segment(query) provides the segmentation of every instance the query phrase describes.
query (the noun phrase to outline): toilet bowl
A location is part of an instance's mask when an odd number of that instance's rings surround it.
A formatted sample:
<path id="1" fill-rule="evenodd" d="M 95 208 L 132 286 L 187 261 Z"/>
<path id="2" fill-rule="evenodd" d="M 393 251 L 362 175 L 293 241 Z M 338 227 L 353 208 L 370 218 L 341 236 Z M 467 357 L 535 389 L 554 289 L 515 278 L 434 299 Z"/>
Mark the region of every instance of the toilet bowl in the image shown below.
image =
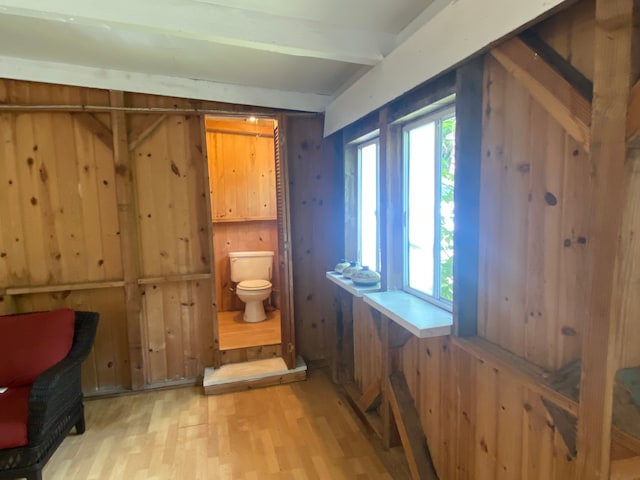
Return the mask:
<path id="1" fill-rule="evenodd" d="M 259 322 L 266 319 L 266 314 L 264 310 L 263 301 L 269 297 L 272 289 L 271 279 L 272 273 L 273 252 L 265 251 L 252 251 L 248 252 L 229 252 L 231 280 L 237 283 L 235 291 L 241 301 L 245 303 L 243 318 L 245 322 Z"/>
<path id="2" fill-rule="evenodd" d="M 272 290 L 272 285 L 269 281 L 263 280 L 247 280 L 239 283 L 236 288 L 236 293 L 239 299 L 246 304 L 243 318 L 245 322 L 258 322 L 266 319 L 266 314 L 262 302 L 268 298 Z"/>

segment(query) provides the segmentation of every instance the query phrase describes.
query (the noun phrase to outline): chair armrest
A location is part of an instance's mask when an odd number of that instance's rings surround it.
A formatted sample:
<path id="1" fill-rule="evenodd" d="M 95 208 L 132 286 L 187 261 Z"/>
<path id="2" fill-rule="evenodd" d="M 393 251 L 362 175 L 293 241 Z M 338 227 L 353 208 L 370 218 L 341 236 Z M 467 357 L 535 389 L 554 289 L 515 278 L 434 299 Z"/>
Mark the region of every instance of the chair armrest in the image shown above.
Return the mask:
<path id="1" fill-rule="evenodd" d="M 30 443 L 37 442 L 45 435 L 49 428 L 55 425 L 59 417 L 64 414 L 78 402 L 82 400 L 81 373 L 81 365 L 89 353 L 94 342 L 98 320 L 98 314 L 94 312 L 76 312 L 74 337 L 71 349 L 65 358 L 39 375 L 33 383 L 29 398 L 28 433 Z"/>

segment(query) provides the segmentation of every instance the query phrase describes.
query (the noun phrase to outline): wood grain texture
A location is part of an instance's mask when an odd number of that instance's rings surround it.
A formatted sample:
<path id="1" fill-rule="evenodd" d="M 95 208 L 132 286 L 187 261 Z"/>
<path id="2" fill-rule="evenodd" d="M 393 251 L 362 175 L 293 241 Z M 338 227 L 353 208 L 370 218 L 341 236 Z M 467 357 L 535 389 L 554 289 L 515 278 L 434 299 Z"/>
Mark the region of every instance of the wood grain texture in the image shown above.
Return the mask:
<path id="1" fill-rule="evenodd" d="M 77 480 L 91 478 L 109 479 L 132 478 L 181 479 L 306 479 L 310 480 L 366 478 L 384 480 L 398 477 L 387 471 L 366 436 L 361 425 L 342 397 L 337 394 L 329 379 L 320 372 L 311 372 L 307 381 L 298 383 L 217 396 L 203 396 L 200 388 L 186 388 L 114 398 L 86 401 L 87 430 L 83 436 L 69 435 L 44 469 L 44 477 L 51 479 Z"/>
<path id="2" fill-rule="evenodd" d="M 280 312 L 277 310 L 267 311 L 267 318 L 261 322 L 250 323 L 243 320 L 243 311 L 218 312 L 218 325 L 220 340 L 220 350 L 228 350 L 266 345 L 275 345 L 281 343 L 281 335 Z"/>
<path id="3" fill-rule="evenodd" d="M 336 203 L 342 205 L 341 183 L 335 181 L 336 175 L 343 175 L 342 158 L 336 153 L 335 142 L 340 140 L 334 138 L 322 139 L 322 118 L 314 115 L 304 116 L 292 116 L 287 118 L 286 143 L 288 150 L 289 197 L 291 232 L 291 259 L 293 267 L 292 283 L 294 292 L 293 303 L 295 311 L 296 344 L 297 352 L 309 360 L 327 358 L 329 350 L 335 347 L 329 343 L 335 328 L 329 321 L 333 314 L 331 302 L 333 287 L 326 280 L 324 273 L 332 269 L 343 254 L 344 225 L 335 219 Z"/>
<path id="4" fill-rule="evenodd" d="M 540 38 L 587 78 L 593 81 L 594 59 L 594 52 L 593 47 L 596 23 L 595 18 L 595 0 L 581 0 L 565 10 L 560 12 L 548 19 L 533 27 L 534 31 L 538 34 Z"/>
<path id="5" fill-rule="evenodd" d="M 589 128 L 591 120 L 591 104 L 566 80 L 539 56 L 518 37 L 514 37 L 491 50 L 491 55 L 525 87 L 529 92 L 570 135 L 582 146 L 583 150 L 588 151 L 590 146 L 590 135 Z"/>
<path id="6" fill-rule="evenodd" d="M 209 166 L 212 216 L 213 220 L 248 219 L 275 219 L 276 211 L 273 121 L 261 120 L 261 124 L 248 124 L 243 120 L 207 118 L 207 146 Z"/>
<path id="7" fill-rule="evenodd" d="M 640 6 L 636 0 L 605 1 L 596 0 L 596 18 L 597 27 L 594 44 L 594 96 L 591 129 L 592 147 L 590 161 L 594 170 L 594 191 L 592 199 L 593 253 L 591 268 L 592 277 L 589 289 L 588 315 L 585 322 L 582 350 L 581 400 L 578 418 L 578 459 L 577 478 L 588 480 L 609 478 L 614 377 L 620 361 L 622 319 L 624 294 L 629 287 L 631 270 L 628 263 L 634 251 L 634 245 L 626 241 L 635 227 L 632 222 L 637 205 L 627 206 L 627 196 L 634 193 L 630 190 L 630 170 L 636 162 L 628 161 L 625 129 L 630 90 L 640 67 L 638 44 Z"/>
<path id="8" fill-rule="evenodd" d="M 480 335 L 546 368 L 555 369 L 580 355 L 580 342 L 587 298 L 585 288 L 589 280 L 588 260 L 590 254 L 588 202 L 593 188 L 592 170 L 585 153 L 526 91 L 492 59 L 488 59 L 486 67 L 480 222 L 480 263 L 478 325 Z"/>

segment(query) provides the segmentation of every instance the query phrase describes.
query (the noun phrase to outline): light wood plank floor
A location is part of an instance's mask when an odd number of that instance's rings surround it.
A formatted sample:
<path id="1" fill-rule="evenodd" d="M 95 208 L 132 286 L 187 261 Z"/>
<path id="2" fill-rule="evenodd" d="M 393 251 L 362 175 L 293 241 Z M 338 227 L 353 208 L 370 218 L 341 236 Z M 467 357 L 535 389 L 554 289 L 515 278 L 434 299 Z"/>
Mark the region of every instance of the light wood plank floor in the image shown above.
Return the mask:
<path id="1" fill-rule="evenodd" d="M 220 341 L 220 350 L 227 350 L 252 347 L 256 346 L 281 344 L 281 333 L 280 310 L 274 310 L 267 313 L 267 319 L 261 322 L 251 323 L 243 322 L 243 311 L 218 312 L 218 321 Z"/>
<path id="2" fill-rule="evenodd" d="M 317 479 L 391 479 L 355 416 L 336 391 L 323 371 L 313 370 L 308 381 L 217 396 L 203 396 L 201 388 L 192 387 L 85 401 L 87 429 L 84 435 L 69 435 L 43 470 L 46 480 L 133 479 Z"/>

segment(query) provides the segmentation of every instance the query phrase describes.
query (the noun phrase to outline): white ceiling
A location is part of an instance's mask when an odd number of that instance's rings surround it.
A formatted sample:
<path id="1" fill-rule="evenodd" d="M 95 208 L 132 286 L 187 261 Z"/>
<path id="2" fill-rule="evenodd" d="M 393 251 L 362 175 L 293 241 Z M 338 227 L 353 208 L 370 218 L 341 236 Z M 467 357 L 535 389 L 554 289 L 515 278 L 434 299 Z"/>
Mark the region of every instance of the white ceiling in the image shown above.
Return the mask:
<path id="1" fill-rule="evenodd" d="M 42 61 L 219 83 L 254 87 L 286 93 L 291 92 L 332 96 L 346 84 L 383 59 L 396 45 L 398 34 L 433 1 L 430 0 L 102 0 L 0 0 L 0 56 L 38 62 Z"/>
<path id="2" fill-rule="evenodd" d="M 328 134 L 451 66 L 555 6 L 564 0 L 0 0 L 0 77 L 96 87 L 279 108 L 327 112 Z"/>

